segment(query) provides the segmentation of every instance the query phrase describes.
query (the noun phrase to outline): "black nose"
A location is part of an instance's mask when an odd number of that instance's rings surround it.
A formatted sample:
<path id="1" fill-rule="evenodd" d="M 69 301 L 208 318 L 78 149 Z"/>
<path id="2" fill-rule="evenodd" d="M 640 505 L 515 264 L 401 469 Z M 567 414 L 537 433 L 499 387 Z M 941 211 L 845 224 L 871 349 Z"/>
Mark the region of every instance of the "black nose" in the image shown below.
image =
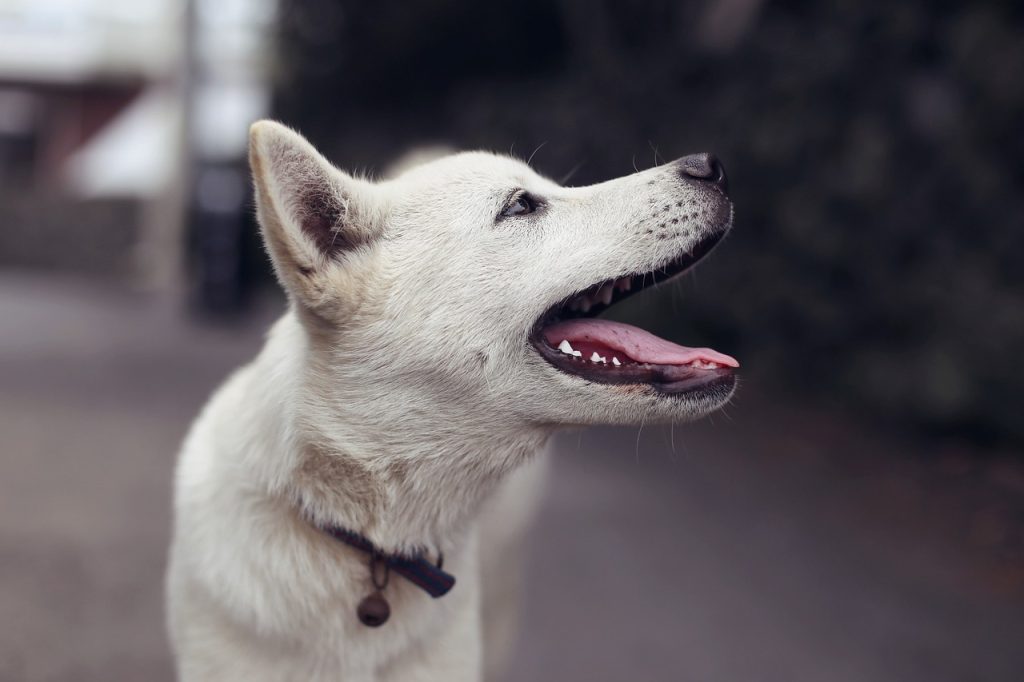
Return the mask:
<path id="1" fill-rule="evenodd" d="M 726 191 L 728 186 L 728 182 L 724 167 L 717 157 L 708 153 L 687 155 L 676 162 L 679 167 L 681 175 L 685 178 L 691 178 L 711 182 Z"/>

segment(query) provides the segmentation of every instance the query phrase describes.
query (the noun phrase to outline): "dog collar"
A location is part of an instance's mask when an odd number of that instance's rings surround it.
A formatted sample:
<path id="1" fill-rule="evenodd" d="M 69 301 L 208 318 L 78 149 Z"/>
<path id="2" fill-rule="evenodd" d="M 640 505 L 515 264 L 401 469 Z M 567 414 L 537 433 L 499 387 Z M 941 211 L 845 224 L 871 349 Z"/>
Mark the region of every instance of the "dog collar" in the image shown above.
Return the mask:
<path id="1" fill-rule="evenodd" d="M 436 565 L 428 560 L 422 551 L 412 555 L 390 554 L 383 552 L 364 536 L 341 527 L 329 526 L 322 529 L 335 539 L 369 555 L 369 569 L 374 591 L 360 602 L 357 609 L 357 614 L 362 624 L 376 628 L 388 620 L 391 608 L 382 594 L 388 583 L 389 573 L 393 571 L 429 594 L 433 598 L 442 597 L 452 589 L 456 581 L 454 576 L 442 570 L 443 555 L 439 555 Z"/>

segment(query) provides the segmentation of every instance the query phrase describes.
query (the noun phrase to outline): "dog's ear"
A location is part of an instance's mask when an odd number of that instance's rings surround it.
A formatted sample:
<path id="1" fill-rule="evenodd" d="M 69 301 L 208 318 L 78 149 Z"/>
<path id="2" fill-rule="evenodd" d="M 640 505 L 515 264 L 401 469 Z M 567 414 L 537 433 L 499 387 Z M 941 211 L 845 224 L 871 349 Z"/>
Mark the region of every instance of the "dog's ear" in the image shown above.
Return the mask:
<path id="1" fill-rule="evenodd" d="M 315 310 L 325 307 L 339 292 L 331 283 L 339 278 L 339 262 L 366 246 L 378 235 L 379 223 L 375 216 L 374 187 L 371 183 L 354 178 L 335 168 L 298 133 L 274 121 L 259 121 L 250 128 L 250 158 L 256 193 L 257 214 L 266 246 L 278 277 L 285 289 L 305 307 Z"/>

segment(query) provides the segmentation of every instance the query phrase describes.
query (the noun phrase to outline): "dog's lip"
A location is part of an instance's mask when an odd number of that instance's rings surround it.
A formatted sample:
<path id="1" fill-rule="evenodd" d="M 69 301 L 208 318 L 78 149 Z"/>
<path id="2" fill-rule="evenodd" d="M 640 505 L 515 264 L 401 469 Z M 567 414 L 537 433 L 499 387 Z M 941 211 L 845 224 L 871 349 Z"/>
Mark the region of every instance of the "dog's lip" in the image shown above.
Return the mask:
<path id="1" fill-rule="evenodd" d="M 541 338 L 535 338 L 531 341 L 542 357 L 559 370 L 596 383 L 646 385 L 660 393 L 669 394 L 683 394 L 706 390 L 722 386 L 732 386 L 736 379 L 734 367 L 720 366 L 713 368 L 701 368 L 685 365 L 646 363 L 628 363 L 617 367 L 604 365 L 597 366 L 585 359 L 571 357 L 552 347 Z"/>

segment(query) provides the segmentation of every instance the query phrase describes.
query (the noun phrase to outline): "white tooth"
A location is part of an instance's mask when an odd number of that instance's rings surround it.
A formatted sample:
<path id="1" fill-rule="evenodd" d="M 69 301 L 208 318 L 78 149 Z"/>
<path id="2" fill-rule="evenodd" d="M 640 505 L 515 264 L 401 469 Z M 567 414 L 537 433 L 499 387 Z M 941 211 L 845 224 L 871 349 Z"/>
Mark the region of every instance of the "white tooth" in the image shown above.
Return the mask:
<path id="1" fill-rule="evenodd" d="M 579 309 L 585 313 L 589 311 L 592 305 L 591 301 L 588 297 L 584 297 L 580 302 Z"/>
<path id="2" fill-rule="evenodd" d="M 559 350 L 565 354 L 572 355 L 574 350 L 571 345 L 567 340 L 562 340 L 558 347 Z"/>
<path id="3" fill-rule="evenodd" d="M 578 350 L 574 350 L 572 353 L 573 356 L 578 357 L 582 357 L 582 352 Z"/>
<path id="4" fill-rule="evenodd" d="M 601 359 L 599 355 L 594 351 L 590 359 L 591 362 L 595 363 L 600 362 Z"/>
<path id="5" fill-rule="evenodd" d="M 619 358 L 613 356 L 612 360 L 612 364 L 615 366 L 620 366 L 621 362 L 617 359 Z"/>
<path id="6" fill-rule="evenodd" d="M 601 288 L 600 295 L 600 300 L 606 305 L 610 304 L 612 299 L 614 286 L 610 284 Z"/>
<path id="7" fill-rule="evenodd" d="M 607 364 L 607 359 L 605 356 L 601 356 L 600 358 L 600 362 L 604 364 Z"/>

